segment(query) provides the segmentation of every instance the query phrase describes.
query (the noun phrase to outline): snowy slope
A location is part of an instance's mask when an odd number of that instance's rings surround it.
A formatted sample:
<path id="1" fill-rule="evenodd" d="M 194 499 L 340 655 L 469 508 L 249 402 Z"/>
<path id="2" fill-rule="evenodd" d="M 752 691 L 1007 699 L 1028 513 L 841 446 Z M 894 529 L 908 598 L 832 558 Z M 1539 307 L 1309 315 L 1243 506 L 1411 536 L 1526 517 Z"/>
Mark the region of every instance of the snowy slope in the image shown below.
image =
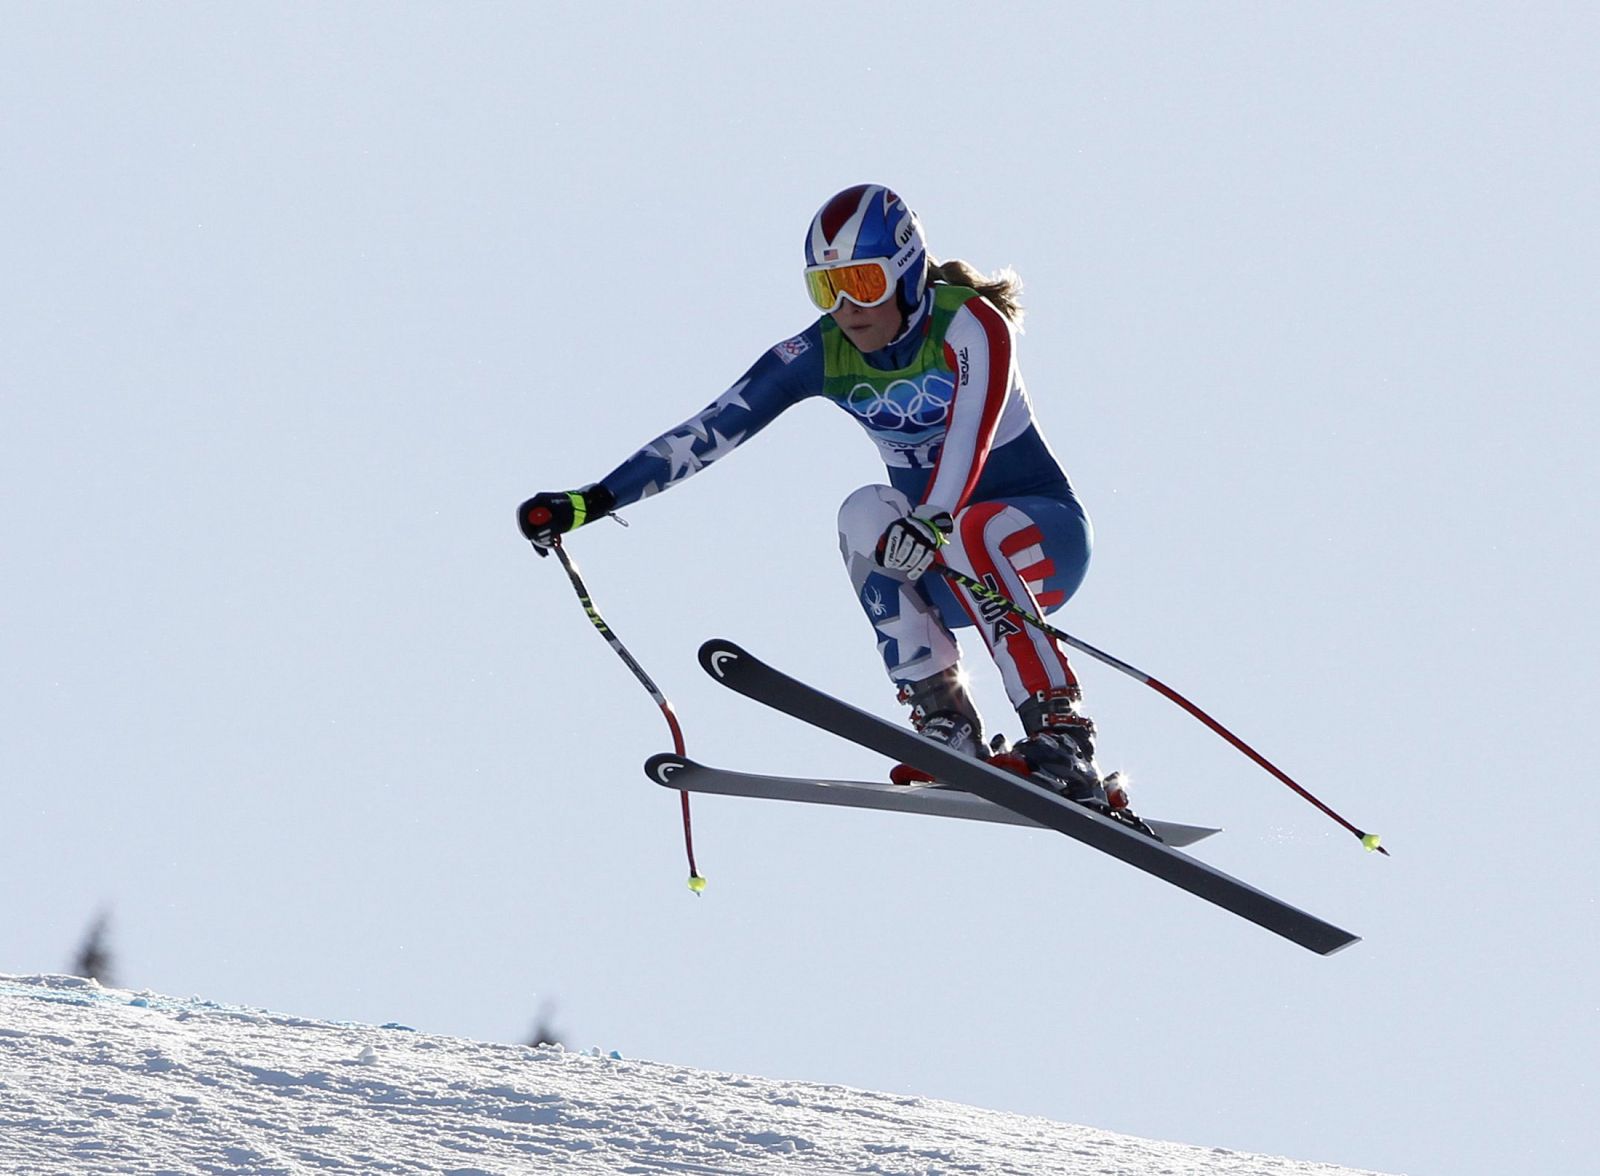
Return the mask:
<path id="1" fill-rule="evenodd" d="M 108 989 L 76 977 L 0 977 L 0 1170 L 8 1174 L 385 1172 L 404 1173 L 708 1173 L 755 1176 L 767 1173 L 1000 1174 L 1333 1176 L 1353 1169 L 1144 1140 L 1031 1118 L 916 1098 L 691 1070 L 663 1064 L 424 1035 L 407 1029 L 322 1022 L 243 1008 Z"/>

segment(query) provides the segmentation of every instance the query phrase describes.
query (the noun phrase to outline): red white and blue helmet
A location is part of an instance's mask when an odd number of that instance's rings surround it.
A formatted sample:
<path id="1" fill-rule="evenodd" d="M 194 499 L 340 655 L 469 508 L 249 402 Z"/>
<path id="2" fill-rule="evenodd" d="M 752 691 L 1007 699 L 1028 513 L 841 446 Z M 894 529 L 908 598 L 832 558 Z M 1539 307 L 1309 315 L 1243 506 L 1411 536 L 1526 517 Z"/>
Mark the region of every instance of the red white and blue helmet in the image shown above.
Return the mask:
<path id="1" fill-rule="evenodd" d="M 805 253 L 808 271 L 868 260 L 881 261 L 891 279 L 895 281 L 900 309 L 908 314 L 920 304 L 927 285 L 928 259 L 924 236 L 917 216 L 895 192 L 878 184 L 861 184 L 845 189 L 828 200 L 813 218 L 806 240 Z"/>

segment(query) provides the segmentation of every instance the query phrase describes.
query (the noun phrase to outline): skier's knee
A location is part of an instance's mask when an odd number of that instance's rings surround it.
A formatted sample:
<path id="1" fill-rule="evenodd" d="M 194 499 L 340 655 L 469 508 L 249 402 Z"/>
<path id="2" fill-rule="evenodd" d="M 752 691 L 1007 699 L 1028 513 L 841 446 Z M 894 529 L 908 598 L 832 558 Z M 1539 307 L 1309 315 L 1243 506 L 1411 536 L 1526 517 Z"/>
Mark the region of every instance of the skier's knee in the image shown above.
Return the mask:
<path id="1" fill-rule="evenodd" d="M 838 529 L 842 552 L 847 560 L 852 552 L 870 552 L 886 528 L 910 509 L 910 501 L 901 493 L 888 485 L 869 485 L 852 492 L 841 505 L 838 516 Z"/>

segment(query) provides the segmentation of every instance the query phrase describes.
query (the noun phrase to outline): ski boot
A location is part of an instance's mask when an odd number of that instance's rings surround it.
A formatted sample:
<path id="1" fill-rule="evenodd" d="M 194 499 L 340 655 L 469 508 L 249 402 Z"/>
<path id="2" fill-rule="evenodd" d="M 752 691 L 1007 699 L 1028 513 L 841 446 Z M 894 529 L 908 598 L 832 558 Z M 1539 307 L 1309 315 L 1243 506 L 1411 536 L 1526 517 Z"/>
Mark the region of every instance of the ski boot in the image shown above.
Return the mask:
<path id="1" fill-rule="evenodd" d="M 985 760 L 982 738 L 982 725 L 959 665 L 922 680 L 900 686 L 899 701 L 912 707 L 911 723 L 919 733 L 956 751 Z M 890 780 L 900 785 L 925 784 L 934 781 L 929 774 L 906 764 L 900 764 L 891 769 Z"/>
<path id="2" fill-rule="evenodd" d="M 1036 693 L 1018 708 L 1025 736 L 992 761 L 999 767 L 1037 780 L 1075 802 L 1108 811 L 1110 807 L 1094 757 L 1094 723 L 1078 712 L 1079 693 L 1074 689 Z"/>
<path id="3" fill-rule="evenodd" d="M 1026 737 L 990 762 L 1054 790 L 1068 799 L 1117 820 L 1153 838 L 1157 835 L 1130 807 L 1124 779 L 1119 772 L 1102 777 L 1095 758 L 1093 721 L 1079 712 L 1080 694 L 1075 688 L 1037 693 L 1018 708 Z"/>
<path id="4" fill-rule="evenodd" d="M 1158 841 L 1163 840 L 1150 825 L 1137 815 L 1131 807 L 1127 779 L 1121 772 L 1114 771 L 1105 776 L 1102 782 L 1111 810 L 1111 816 Z"/>

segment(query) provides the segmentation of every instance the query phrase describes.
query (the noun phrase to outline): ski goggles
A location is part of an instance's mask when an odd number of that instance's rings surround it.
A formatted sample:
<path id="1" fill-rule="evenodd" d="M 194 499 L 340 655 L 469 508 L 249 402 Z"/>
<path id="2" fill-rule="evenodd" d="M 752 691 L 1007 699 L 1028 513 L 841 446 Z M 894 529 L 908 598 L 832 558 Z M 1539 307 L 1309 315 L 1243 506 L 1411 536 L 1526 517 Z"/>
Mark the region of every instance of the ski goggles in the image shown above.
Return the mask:
<path id="1" fill-rule="evenodd" d="M 811 266 L 806 268 L 805 277 L 808 293 L 814 304 L 822 311 L 831 313 L 839 308 L 845 299 L 865 308 L 875 307 L 887 301 L 894 294 L 895 280 L 888 259 L 872 259 L 840 264 Z"/>

